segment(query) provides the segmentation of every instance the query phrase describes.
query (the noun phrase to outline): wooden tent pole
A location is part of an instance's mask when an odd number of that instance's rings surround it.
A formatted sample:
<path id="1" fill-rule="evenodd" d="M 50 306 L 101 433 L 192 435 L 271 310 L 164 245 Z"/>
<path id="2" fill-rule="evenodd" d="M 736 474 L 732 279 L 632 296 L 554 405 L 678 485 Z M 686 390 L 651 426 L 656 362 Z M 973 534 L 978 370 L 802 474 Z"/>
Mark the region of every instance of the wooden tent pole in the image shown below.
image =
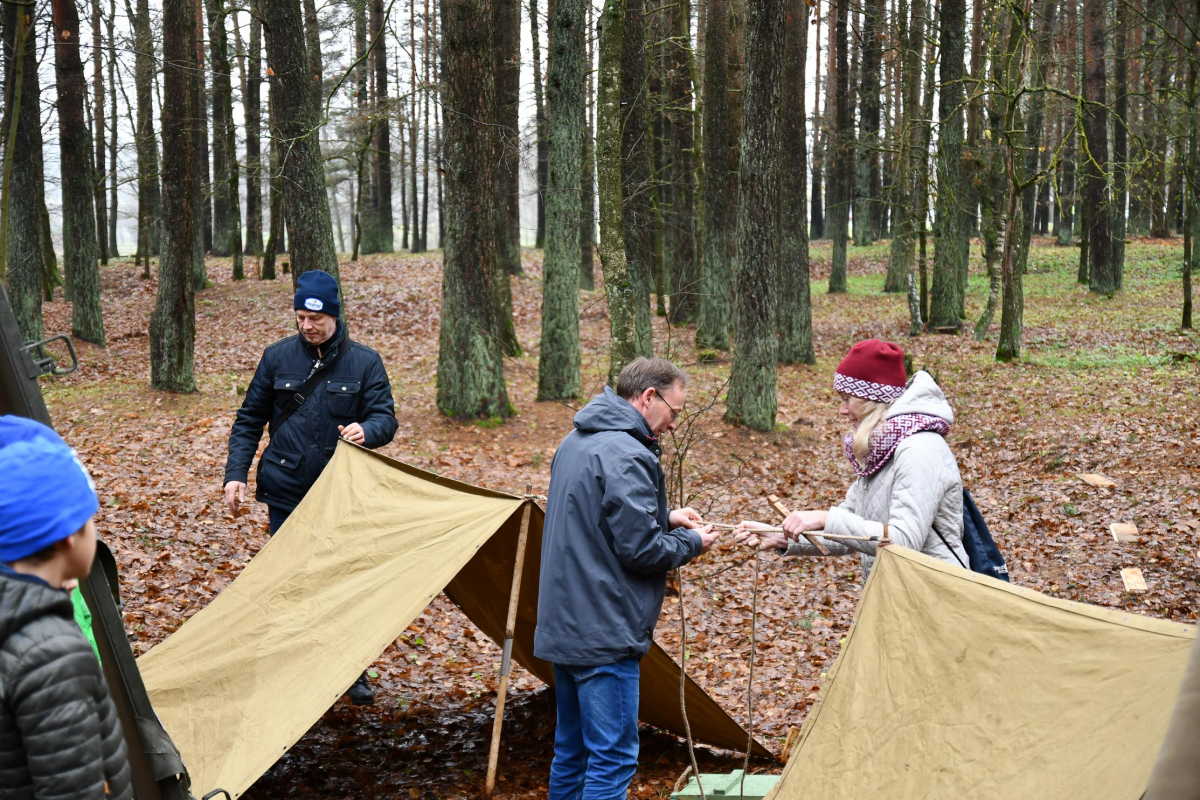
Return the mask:
<path id="1" fill-rule="evenodd" d="M 768 502 L 784 520 L 791 513 L 780 501 L 778 497 L 774 495 L 768 495 Z M 822 543 L 818 541 L 817 535 L 811 534 L 807 532 L 803 534 L 808 541 L 823 555 L 829 555 L 830 551 Z"/>
<path id="2" fill-rule="evenodd" d="M 488 767 L 483 797 L 487 800 L 491 800 L 494 791 L 506 698 L 511 668 L 512 645 L 515 635 L 516 618 L 525 557 L 527 547 L 532 500 L 532 485 L 526 487 L 526 499 L 523 505 L 521 525 L 516 551 L 512 586 L 507 613 L 500 679 L 497 694 L 496 707 L 488 761 Z"/>

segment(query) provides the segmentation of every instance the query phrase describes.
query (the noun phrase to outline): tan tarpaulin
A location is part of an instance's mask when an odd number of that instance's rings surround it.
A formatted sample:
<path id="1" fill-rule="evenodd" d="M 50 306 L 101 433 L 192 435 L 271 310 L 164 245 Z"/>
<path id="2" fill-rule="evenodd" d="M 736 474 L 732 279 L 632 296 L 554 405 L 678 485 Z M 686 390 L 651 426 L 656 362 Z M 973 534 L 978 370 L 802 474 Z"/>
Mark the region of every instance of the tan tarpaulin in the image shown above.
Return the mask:
<path id="1" fill-rule="evenodd" d="M 845 645 L 770 800 L 861 798 L 1012 798 L 1034 800 L 1043 798 L 1134 799 L 1141 794 L 1161 743 L 1196 631 L 1194 627 L 1052 598 L 971 573 L 906 549 L 888 548 L 876 562 Z"/>
<path id="2" fill-rule="evenodd" d="M 352 683 L 443 589 L 487 636 L 502 639 L 523 500 L 439 477 L 343 442 L 328 467 L 280 531 L 213 602 L 138 661 L 151 701 L 187 763 L 196 797 L 219 787 L 239 796 L 309 729 Z M 678 705 L 678 666 L 656 646 L 643 662 L 642 720 L 683 735 Z M 536 613 L 542 511 L 534 505 L 513 657 L 541 679 L 552 681 L 551 666 L 531 656 Z M 688 683 L 688 717 L 696 740 L 731 749 L 745 747 L 747 734 L 697 685 Z"/>

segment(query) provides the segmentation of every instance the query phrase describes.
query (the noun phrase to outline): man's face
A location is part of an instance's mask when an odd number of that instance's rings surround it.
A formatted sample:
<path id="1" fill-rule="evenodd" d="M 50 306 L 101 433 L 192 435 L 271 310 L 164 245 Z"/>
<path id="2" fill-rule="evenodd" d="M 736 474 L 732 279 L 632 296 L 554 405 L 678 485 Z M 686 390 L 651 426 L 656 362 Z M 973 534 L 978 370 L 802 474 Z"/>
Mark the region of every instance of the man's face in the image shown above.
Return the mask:
<path id="1" fill-rule="evenodd" d="M 640 397 L 639 409 L 647 421 L 653 435 L 657 436 L 676 429 L 678 415 L 682 410 L 686 401 L 686 388 L 678 382 L 660 392 L 652 388 L 645 390 Z"/>
<path id="2" fill-rule="evenodd" d="M 336 329 L 336 317 L 325 313 L 304 310 L 295 311 L 298 328 L 301 334 L 308 343 L 315 346 L 319 345 L 331 338 Z"/>

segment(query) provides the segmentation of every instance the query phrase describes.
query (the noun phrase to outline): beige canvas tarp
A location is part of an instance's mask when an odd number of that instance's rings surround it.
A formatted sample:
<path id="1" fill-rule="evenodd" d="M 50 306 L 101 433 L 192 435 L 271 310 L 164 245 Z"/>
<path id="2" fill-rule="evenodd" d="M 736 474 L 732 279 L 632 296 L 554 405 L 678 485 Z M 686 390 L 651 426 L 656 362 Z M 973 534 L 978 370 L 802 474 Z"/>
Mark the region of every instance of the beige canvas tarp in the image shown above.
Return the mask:
<path id="1" fill-rule="evenodd" d="M 1195 634 L 1195 627 L 1056 599 L 975 574 L 902 548 L 887 548 L 876 563 L 862 597 L 851 632 L 770 800 L 858 798 L 1073 798 L 1133 800 L 1141 794 L 1163 738 Z"/>
<path id="2" fill-rule="evenodd" d="M 239 796 L 312 726 L 352 683 L 443 589 L 483 633 L 502 642 L 523 499 L 442 478 L 342 442 L 328 467 L 279 532 L 215 600 L 137 662 L 156 711 L 182 753 L 197 797 L 219 787 Z M 642 720 L 682 736 L 683 726 L 678 706 L 679 667 L 656 645 L 642 663 Z M 543 511 L 532 504 L 529 542 L 521 591 L 514 659 L 547 683 L 553 681 L 551 665 L 532 657 Z M 696 740 L 731 749 L 745 748 L 747 733 L 690 680 L 687 687 L 688 717 Z"/>

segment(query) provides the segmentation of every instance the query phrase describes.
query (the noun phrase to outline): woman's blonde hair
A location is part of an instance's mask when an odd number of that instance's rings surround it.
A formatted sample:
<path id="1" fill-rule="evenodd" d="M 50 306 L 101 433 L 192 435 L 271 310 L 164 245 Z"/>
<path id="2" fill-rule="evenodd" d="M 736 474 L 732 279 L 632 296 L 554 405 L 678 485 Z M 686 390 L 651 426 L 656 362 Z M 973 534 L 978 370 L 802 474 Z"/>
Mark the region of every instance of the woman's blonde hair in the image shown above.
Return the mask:
<path id="1" fill-rule="evenodd" d="M 887 411 L 893 404 L 884 402 L 865 400 L 861 401 L 863 413 L 859 419 L 858 426 L 854 433 L 852 448 L 855 457 L 859 464 L 865 464 L 870 451 L 870 437 L 877 426 L 882 422 Z"/>

